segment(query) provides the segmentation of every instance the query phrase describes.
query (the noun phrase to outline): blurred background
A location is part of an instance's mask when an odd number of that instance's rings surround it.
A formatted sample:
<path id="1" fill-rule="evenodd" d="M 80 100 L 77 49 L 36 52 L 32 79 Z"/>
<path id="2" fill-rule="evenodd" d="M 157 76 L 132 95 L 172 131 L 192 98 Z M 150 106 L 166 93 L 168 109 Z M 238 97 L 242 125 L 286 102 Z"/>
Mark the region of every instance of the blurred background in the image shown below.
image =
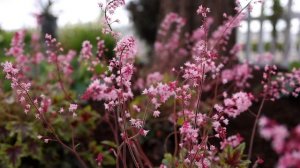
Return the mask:
<path id="1" fill-rule="evenodd" d="M 105 41 L 105 45 L 109 49 L 106 55 L 111 56 L 115 43 L 114 39 L 101 33 L 103 14 L 98 4 L 106 0 L 0 0 L 0 63 L 4 56 L 5 48 L 9 48 L 14 32 L 21 29 L 26 29 L 25 42 L 30 45 L 33 37 L 39 36 L 42 44 L 45 33 L 51 34 L 59 40 L 66 51 L 72 49 L 79 53 L 85 40 L 89 40 L 93 46 L 97 45 L 97 36 Z M 266 0 L 253 6 L 253 10 L 242 22 L 240 27 L 236 29 L 230 37 L 227 52 L 237 43 L 243 44 L 243 50 L 239 55 L 240 61 L 246 61 L 259 65 L 275 63 L 285 70 L 300 66 L 300 0 Z M 139 40 L 138 44 L 141 49 L 138 54 L 138 67 L 153 63 L 156 56 L 153 48 L 158 35 L 157 31 L 161 22 L 168 13 L 175 12 L 187 20 L 182 33 L 192 33 L 202 24 L 196 11 L 200 3 L 212 9 L 210 15 L 214 20 L 211 26 L 210 34 L 224 22 L 223 12 L 229 15 L 235 15 L 235 0 L 126 0 L 126 6 L 116 10 L 115 17 L 120 22 L 112 24 L 114 30 L 120 31 L 124 35 L 135 35 Z M 274 104 L 267 104 L 265 110 L 267 115 L 293 126 L 300 122 L 295 115 L 299 110 L 299 99 L 287 97 Z M 87 72 L 75 68 L 74 79 L 71 89 L 80 95 L 89 84 L 89 77 Z M 272 167 L 276 162 L 277 157 L 266 142 L 258 139 L 255 144 L 260 144 L 254 152 L 266 156 L 266 167 Z M 238 128 L 248 139 L 253 121 L 246 115 L 242 115 L 239 122 L 232 122 L 232 128 Z M 144 147 L 151 150 L 152 154 L 148 154 L 155 164 L 161 162 L 162 146 L 156 141 L 147 142 Z M 101 139 L 101 133 L 107 137 L 107 132 L 101 127 L 93 123 L 84 129 L 89 134 L 83 138 L 95 136 L 95 141 Z M 5 137 L 13 131 L 17 122 L 4 123 L 5 127 L 0 126 L 0 144 L 3 139 L 10 142 L 16 141 Z M 163 132 L 169 132 L 170 125 L 164 123 L 160 125 L 156 124 L 154 129 Z M 10 91 L 10 83 L 5 80 L 4 85 L 4 92 Z M 0 115 L 0 121 L 7 121 L 4 115 Z M 244 7 L 250 0 L 241 0 Z M 159 140 L 163 141 L 165 136 L 160 134 Z M 27 158 L 30 167 L 33 161 Z M 18 152 L 18 148 L 12 148 L 13 152 Z M 73 160 L 65 155 L 65 160 Z M 0 114 L 6 112 L 0 108 Z M 27 128 L 37 129 L 31 125 Z M 5 102 L 8 96 L 4 95 Z M 4 135 L 3 130 L 8 130 Z M 88 132 L 91 128 L 93 125 L 92 131 Z M 74 63 L 74 67 L 79 65 Z M 18 160 L 13 157 L 14 161 Z M 48 162 L 49 158 L 44 163 Z"/>
<path id="2" fill-rule="evenodd" d="M 28 0 L 24 1 L 20 0 L 0 0 L 0 47 L 7 47 L 9 43 L 6 36 L 11 36 L 14 31 L 21 29 L 29 29 L 29 33 L 39 31 L 43 34 L 48 33 L 57 36 L 67 49 L 72 48 L 78 51 L 84 38 L 79 38 L 85 36 L 85 39 L 95 42 L 95 39 L 88 39 L 95 37 L 94 35 L 101 32 L 101 11 L 98 5 L 101 1 L 97 0 L 78 0 L 74 1 L 68 0 Z M 285 67 L 298 61 L 300 49 L 299 45 L 300 31 L 300 1 L 292 0 L 264 0 L 263 4 L 256 4 L 248 18 L 243 21 L 240 28 L 232 35 L 232 43 L 237 42 L 244 45 L 244 52 L 240 54 L 242 60 L 247 60 L 251 62 L 256 62 L 264 52 L 271 52 L 275 57 L 270 61 Z M 180 0 L 175 3 L 170 0 L 153 0 L 149 1 L 145 0 L 127 0 L 127 6 L 117 10 L 115 16 L 121 22 L 113 24 L 114 28 L 119 30 L 124 34 L 133 34 L 138 35 L 143 43 L 142 47 L 147 46 L 151 48 L 156 38 L 156 32 L 159 24 L 167 13 L 172 12 L 177 12 L 188 20 L 185 31 L 190 33 L 194 30 L 201 24 L 197 18 L 195 11 L 200 3 L 204 4 L 212 8 L 212 14 L 214 21 L 212 28 L 216 29 L 223 21 L 222 13 L 234 14 L 235 4 L 233 0 L 224 1 L 220 0 L 205 0 L 201 1 L 197 0 L 187 2 Z M 76 39 L 69 40 L 70 45 L 63 42 L 67 39 L 75 38 L 76 33 Z M 248 0 L 241 1 L 242 5 L 246 5 Z M 87 32 L 91 32 L 86 35 Z"/>

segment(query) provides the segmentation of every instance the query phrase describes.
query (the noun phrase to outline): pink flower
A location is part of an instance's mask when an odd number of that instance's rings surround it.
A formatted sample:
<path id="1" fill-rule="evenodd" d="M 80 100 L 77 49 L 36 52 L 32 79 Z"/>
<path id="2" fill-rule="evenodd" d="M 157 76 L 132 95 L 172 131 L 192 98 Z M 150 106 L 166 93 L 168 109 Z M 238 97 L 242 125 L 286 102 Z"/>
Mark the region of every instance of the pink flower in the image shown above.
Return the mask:
<path id="1" fill-rule="evenodd" d="M 14 68 L 11 62 L 6 61 L 6 62 L 1 64 L 3 68 L 3 70 L 6 74 L 6 78 L 8 79 L 12 79 L 10 78 L 15 75 L 20 71 L 18 69 Z"/>
<path id="2" fill-rule="evenodd" d="M 189 142 L 193 143 L 193 144 L 198 142 L 198 140 L 197 140 L 199 133 L 198 135 L 198 131 L 197 127 L 195 130 L 189 122 L 185 122 L 179 130 L 181 135 L 182 135 L 185 142 Z"/>
<path id="3" fill-rule="evenodd" d="M 226 98 L 224 101 L 224 112 L 229 116 L 234 118 L 236 117 L 243 112 L 247 110 L 252 105 L 252 101 L 253 97 L 252 95 L 244 92 L 240 92 L 233 94 L 232 98 Z"/>
<path id="4" fill-rule="evenodd" d="M 24 48 L 25 31 L 23 30 L 16 32 L 14 35 L 10 45 L 11 48 L 7 51 L 6 55 L 11 55 L 17 58 L 17 59 L 23 56 Z"/>
<path id="5" fill-rule="evenodd" d="M 135 41 L 134 37 L 130 36 L 125 36 L 127 37 L 123 37 L 117 44 L 115 49 L 114 50 L 116 53 L 116 57 L 120 59 L 121 62 L 127 62 L 128 60 L 132 60 L 135 55 L 137 51 L 136 41 Z"/>
<path id="6" fill-rule="evenodd" d="M 198 8 L 197 13 L 197 14 L 202 15 L 202 17 L 206 18 L 208 13 L 210 12 L 210 9 L 202 6 L 201 4 Z"/>
<path id="7" fill-rule="evenodd" d="M 162 104 L 160 103 L 165 103 L 170 97 L 175 95 L 175 90 L 174 83 L 165 84 L 159 83 L 158 83 L 156 87 L 152 86 L 149 87 L 151 88 L 143 90 L 143 94 L 150 96 L 152 104 L 156 105 L 155 106 L 155 108 L 157 108 Z"/>
<path id="8" fill-rule="evenodd" d="M 156 118 L 160 116 L 160 111 L 156 110 L 153 112 L 153 116 Z"/>
<path id="9" fill-rule="evenodd" d="M 159 72 L 156 72 L 148 74 L 147 78 L 146 82 L 147 80 L 147 86 L 150 86 L 152 84 L 156 84 L 156 83 L 161 81 L 163 78 L 163 77 Z"/>
<path id="10" fill-rule="evenodd" d="M 238 135 L 234 135 L 229 137 L 223 141 L 221 143 L 221 149 L 223 149 L 228 145 L 230 145 L 232 147 L 236 147 L 243 141 L 243 137 L 240 136 L 240 134 L 236 134 Z"/>
<path id="11" fill-rule="evenodd" d="M 247 83 L 247 80 L 253 77 L 252 74 L 252 70 L 248 64 L 239 64 L 241 65 L 236 65 L 233 69 L 229 69 L 223 70 L 221 76 L 223 85 L 231 81 L 234 81 L 237 87 L 241 88 L 246 86 L 247 88 L 249 85 L 249 83 Z"/>
<path id="12" fill-rule="evenodd" d="M 272 146 L 274 150 L 278 153 L 280 153 L 283 151 L 285 144 L 285 140 L 289 135 L 289 133 L 286 127 L 282 125 L 277 124 L 275 121 L 271 120 L 264 116 L 260 118 L 259 123 L 259 132 L 262 137 L 267 140 L 272 140 Z"/>
<path id="13" fill-rule="evenodd" d="M 77 104 L 70 104 L 69 108 L 69 112 L 75 112 L 77 110 L 78 106 Z"/>
<path id="14" fill-rule="evenodd" d="M 81 52 L 81 57 L 84 59 L 89 59 L 92 55 L 92 47 L 93 47 L 89 41 L 84 41 L 82 44 L 82 48 L 80 54 Z"/>

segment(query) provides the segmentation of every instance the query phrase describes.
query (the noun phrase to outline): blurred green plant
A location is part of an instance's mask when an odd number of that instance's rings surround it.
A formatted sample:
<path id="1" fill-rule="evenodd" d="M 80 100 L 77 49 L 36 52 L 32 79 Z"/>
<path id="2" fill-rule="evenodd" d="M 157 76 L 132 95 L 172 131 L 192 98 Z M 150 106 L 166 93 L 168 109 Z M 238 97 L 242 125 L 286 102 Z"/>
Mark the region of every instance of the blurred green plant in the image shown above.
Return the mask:
<path id="1" fill-rule="evenodd" d="M 34 118 L 35 113 L 32 111 L 27 115 L 24 113 L 22 108 L 14 99 L 15 96 L 11 90 L 10 82 L 7 79 L 0 83 L 0 168 L 9 168 L 20 167 L 24 168 L 35 167 L 42 167 L 49 168 L 56 167 L 77 168 L 78 164 L 75 158 L 69 152 L 62 149 L 60 145 L 51 141 L 51 135 L 44 132 L 45 125 Z M 81 102 L 81 109 L 78 113 L 78 117 L 69 119 L 68 114 L 58 116 L 54 113 L 48 114 L 51 121 L 55 127 L 57 135 L 61 137 L 64 142 L 72 142 L 72 131 L 76 136 L 75 142 L 81 142 L 77 148 L 81 151 L 80 155 L 88 162 L 90 167 L 98 167 L 95 159 L 100 152 L 103 156 L 103 166 L 114 165 L 115 159 L 107 148 L 111 148 L 102 142 L 101 137 L 104 135 L 95 134 L 101 122 L 101 116 L 99 111 L 95 111 L 87 102 Z M 88 24 L 83 25 L 75 25 L 62 28 L 59 35 L 66 53 L 70 49 L 74 48 L 77 52 L 77 56 L 79 56 L 83 40 L 89 40 L 93 45 L 94 52 L 96 53 L 97 43 L 97 36 L 104 40 L 106 47 L 110 49 L 105 54 L 106 57 L 112 57 L 115 41 L 111 37 L 102 35 L 101 30 L 96 25 L 92 26 Z M 70 86 L 70 95 L 75 98 L 80 96 L 89 83 L 90 78 L 92 74 L 86 70 L 86 65 L 78 63 L 75 58 L 72 62 L 72 67 L 74 67 L 74 72 L 72 77 L 74 80 Z M 54 70 L 53 66 L 45 60 L 35 66 L 35 70 L 26 72 L 30 78 L 40 78 L 35 85 L 44 86 L 55 83 L 49 79 L 48 73 Z M 0 62 L 4 62 L 8 60 L 13 60 L 13 57 L 5 57 L 5 49 L 10 47 L 11 40 L 15 32 L 0 30 Z M 63 97 L 63 93 L 53 87 L 44 93 L 52 97 L 52 107 L 66 107 L 68 104 Z M 25 53 L 31 54 L 31 38 L 33 31 L 26 31 L 25 42 Z M 36 87 L 31 94 L 36 96 L 41 94 L 41 88 Z M 104 72 L 104 67 L 97 67 L 97 72 L 100 74 Z M 0 79 L 6 78 L 1 70 Z M 43 133 L 41 140 L 36 139 Z M 45 44 L 41 41 L 42 46 Z"/>
<path id="2" fill-rule="evenodd" d="M 58 33 L 58 38 L 62 45 L 66 50 L 72 49 L 78 52 L 81 50 L 82 46 L 82 42 L 86 40 L 90 41 L 93 46 L 94 52 L 96 48 L 97 41 L 96 37 L 99 37 L 105 41 L 106 48 L 108 48 L 107 52 L 104 54 L 109 58 L 111 58 L 113 54 L 113 49 L 115 45 L 115 41 L 112 37 L 108 36 L 102 34 L 102 31 L 98 24 L 92 23 L 85 23 L 87 24 L 82 24 L 68 25 L 60 29 Z"/>

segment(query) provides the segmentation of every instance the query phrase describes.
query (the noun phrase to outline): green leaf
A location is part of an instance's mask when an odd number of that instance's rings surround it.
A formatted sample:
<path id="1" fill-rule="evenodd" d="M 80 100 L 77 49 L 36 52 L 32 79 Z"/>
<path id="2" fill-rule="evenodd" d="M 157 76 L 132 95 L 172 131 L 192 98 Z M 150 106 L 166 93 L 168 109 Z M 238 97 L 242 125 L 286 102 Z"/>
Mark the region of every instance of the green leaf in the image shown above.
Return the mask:
<path id="1" fill-rule="evenodd" d="M 9 160 L 10 164 L 14 165 L 12 166 L 14 167 L 18 167 L 19 163 L 20 165 L 20 161 L 22 150 L 22 146 L 18 145 L 14 145 L 16 146 L 11 146 L 6 148 L 5 151 L 6 154 Z"/>
<path id="2" fill-rule="evenodd" d="M 116 146 L 115 142 L 104 140 L 106 141 L 101 141 L 101 144 L 109 146 L 115 148 L 117 148 L 117 144 Z"/>
<path id="3" fill-rule="evenodd" d="M 164 164 L 168 166 L 171 166 L 173 161 L 173 157 L 172 154 L 168 153 L 166 153 L 165 155 L 164 153 L 164 158 L 162 162 Z"/>

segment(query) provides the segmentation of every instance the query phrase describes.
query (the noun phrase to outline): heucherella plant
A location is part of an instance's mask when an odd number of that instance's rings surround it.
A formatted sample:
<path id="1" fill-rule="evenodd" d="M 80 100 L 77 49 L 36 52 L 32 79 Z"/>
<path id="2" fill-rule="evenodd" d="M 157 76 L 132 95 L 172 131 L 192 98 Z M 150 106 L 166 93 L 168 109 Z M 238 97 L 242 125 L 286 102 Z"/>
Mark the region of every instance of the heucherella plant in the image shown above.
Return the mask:
<path id="1" fill-rule="evenodd" d="M 111 0 L 106 5 L 98 4 L 104 13 L 104 26 L 103 33 L 114 38 L 116 45 L 113 50 L 114 55 L 111 59 L 106 56 L 107 49 L 104 39 L 97 37 L 97 46 L 93 46 L 90 41 L 83 41 L 81 50 L 78 54 L 72 50 L 65 53 L 62 44 L 49 35 L 45 35 L 46 45 L 46 52 L 42 51 L 41 47 L 34 43 L 35 49 L 30 53 L 25 52 L 24 31 L 17 32 L 12 40 L 10 48 L 6 51 L 7 58 L 12 57 L 1 63 L 6 79 L 10 81 L 14 96 L 21 106 L 27 116 L 33 115 L 42 126 L 36 138 L 47 144 L 57 143 L 77 160 L 75 165 L 82 167 L 105 167 L 111 165 L 118 167 L 153 167 L 157 166 L 161 168 L 182 167 L 196 167 L 200 168 L 217 167 L 256 167 L 264 162 L 258 155 L 255 161 L 252 155 L 257 126 L 262 137 L 272 141 L 272 147 L 281 156 L 277 167 L 288 167 L 297 166 L 300 162 L 298 143 L 299 126 L 289 132 L 287 128 L 261 115 L 266 101 L 275 101 L 283 96 L 291 95 L 297 97 L 300 92 L 300 69 L 294 69 L 290 72 L 279 72 L 276 66 L 266 65 L 264 69 L 252 65 L 247 62 L 241 63 L 237 61 L 237 54 L 242 49 L 241 45 L 235 45 L 229 52 L 224 55 L 230 34 L 234 28 L 238 27 L 252 5 L 261 1 L 250 1 L 243 8 L 237 0 L 236 15 L 232 16 L 224 15 L 224 24 L 211 34 L 210 26 L 213 21 L 209 16 L 211 9 L 201 6 L 196 11 L 203 25 L 190 34 L 183 34 L 183 29 L 186 23 L 185 19 L 175 13 L 169 13 L 162 22 L 154 48 L 156 66 L 149 70 L 144 70 L 136 65 L 138 44 L 136 39 L 132 36 L 124 36 L 112 29 L 112 25 L 119 20 L 113 20 L 113 14 L 118 7 L 125 5 L 125 0 Z M 171 130 L 165 138 L 165 146 L 172 141 L 171 148 L 165 147 L 159 164 L 153 162 L 142 143 L 152 138 L 156 129 L 150 126 L 159 120 L 169 124 Z M 255 115 L 255 122 L 249 140 L 242 137 L 241 133 L 229 134 L 227 128 L 231 121 L 238 118 L 242 113 L 249 113 Z M 76 81 L 72 78 L 76 70 L 81 68 L 85 69 L 89 83 L 81 94 L 72 92 L 72 87 Z M 48 67 L 46 77 L 32 75 L 38 70 L 35 66 L 45 63 Z M 263 71 L 260 86 L 253 86 L 250 81 L 254 76 L 254 71 Z M 104 138 L 90 139 L 98 131 L 105 131 Z M 250 108 L 255 104 L 259 104 L 258 112 L 253 112 Z M 73 62 L 77 62 L 79 66 L 75 68 Z"/>

